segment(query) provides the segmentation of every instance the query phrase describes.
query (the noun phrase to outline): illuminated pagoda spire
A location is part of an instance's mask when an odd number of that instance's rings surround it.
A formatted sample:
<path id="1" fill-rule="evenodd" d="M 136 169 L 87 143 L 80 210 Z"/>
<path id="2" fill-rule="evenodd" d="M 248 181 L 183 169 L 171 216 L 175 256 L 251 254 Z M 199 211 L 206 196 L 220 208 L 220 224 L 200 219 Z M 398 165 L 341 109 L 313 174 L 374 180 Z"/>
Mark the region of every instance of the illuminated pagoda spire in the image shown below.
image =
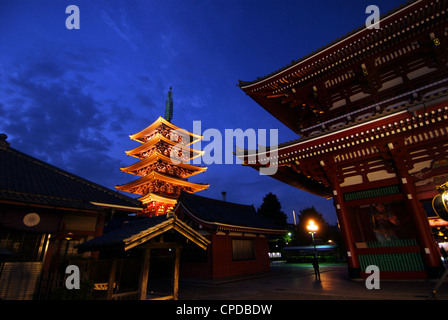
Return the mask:
<path id="1" fill-rule="evenodd" d="M 172 91 L 172 87 L 170 87 L 170 91 L 168 92 L 168 96 L 166 101 L 165 112 L 165 119 L 170 123 L 173 117 L 173 106 Z"/>
<path id="2" fill-rule="evenodd" d="M 161 117 L 140 132 L 130 135 L 131 139 L 142 144 L 135 148 L 126 152 L 126 154 L 137 158 L 138 162 L 120 169 L 121 171 L 138 176 L 138 179 L 115 188 L 119 190 L 140 195 L 139 199 L 145 207 L 142 214 L 149 216 L 161 215 L 174 208 L 178 197 L 182 191 L 193 193 L 209 188 L 208 184 L 200 184 L 187 181 L 189 177 L 205 171 L 207 168 L 189 164 L 190 160 L 202 155 L 203 151 L 192 149 L 190 145 L 202 139 L 202 136 L 194 134 L 178 127 L 171 123 L 173 111 L 172 92 L 170 87 L 166 104 L 165 118 Z"/>

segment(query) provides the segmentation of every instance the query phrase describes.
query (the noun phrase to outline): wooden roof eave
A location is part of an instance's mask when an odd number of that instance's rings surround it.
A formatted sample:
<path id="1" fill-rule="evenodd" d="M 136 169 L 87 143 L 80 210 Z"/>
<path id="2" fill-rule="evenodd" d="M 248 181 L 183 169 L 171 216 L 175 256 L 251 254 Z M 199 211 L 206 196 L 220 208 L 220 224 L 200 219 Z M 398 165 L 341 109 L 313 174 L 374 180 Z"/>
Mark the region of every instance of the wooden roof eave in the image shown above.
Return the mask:
<path id="1" fill-rule="evenodd" d="M 123 240 L 124 244 L 124 250 L 127 251 L 148 241 L 172 229 L 173 229 L 197 245 L 205 251 L 210 243 L 210 241 L 203 236 L 198 233 L 193 229 L 178 219 L 174 216 L 169 218 L 165 221 L 153 227 L 149 228 L 130 237 Z"/>
<path id="2" fill-rule="evenodd" d="M 287 173 L 287 166 L 280 165 L 282 166 L 278 166 L 276 173 L 269 176 L 275 179 L 290 185 L 306 192 L 329 199 L 333 196 L 331 192 L 330 188 L 322 184 L 311 178 L 306 177 L 296 172 Z M 258 171 L 264 166 L 258 163 L 256 164 L 244 164 Z"/>
<path id="3" fill-rule="evenodd" d="M 156 151 L 151 156 L 133 164 L 127 167 L 123 167 L 119 169 L 123 172 L 125 172 L 134 171 L 143 168 L 152 163 L 156 161 L 161 160 L 167 163 L 172 163 L 172 159 Z M 207 170 L 207 167 L 196 166 L 182 162 L 179 163 L 174 165 L 187 169 L 195 171 L 192 175 L 203 172 Z"/>
<path id="4" fill-rule="evenodd" d="M 155 201 L 172 205 L 174 205 L 177 203 L 177 199 L 170 198 L 162 196 L 153 193 L 149 193 L 144 196 L 139 198 L 138 200 L 145 204 L 150 202 Z"/>
<path id="5" fill-rule="evenodd" d="M 127 206 L 112 204 L 96 202 L 91 201 L 90 203 L 101 208 L 112 209 L 116 209 L 122 211 L 129 211 L 133 212 L 137 211 L 141 211 L 144 209 L 141 207 L 135 207 Z"/>
<path id="6" fill-rule="evenodd" d="M 203 220 L 199 218 L 190 211 L 180 202 L 178 206 L 181 205 L 183 209 L 187 212 L 191 219 L 197 223 L 208 228 L 217 230 L 221 229 L 230 230 L 236 230 L 244 232 L 261 233 L 268 234 L 281 234 L 287 231 L 286 230 L 280 229 L 272 229 L 262 228 L 243 226 L 232 225 L 219 222 L 212 222 Z M 178 208 L 176 207 L 174 211 Z"/>
<path id="7" fill-rule="evenodd" d="M 363 26 L 359 27 L 351 32 L 331 43 L 315 51 L 283 68 L 263 77 L 261 77 L 253 81 L 241 81 L 240 79 L 238 86 L 249 95 L 264 87 L 275 85 L 275 83 L 281 82 L 293 74 L 301 71 L 300 67 L 304 68 L 308 68 L 331 55 L 335 53 L 372 34 L 380 32 L 388 32 L 386 28 L 382 27 L 386 24 L 388 25 L 393 23 L 395 19 L 405 16 L 420 6 L 424 5 L 426 1 L 418 0 L 408 4 L 406 4 L 398 8 L 391 13 L 381 17 L 382 28 L 378 30 L 376 29 L 369 29 Z"/>
<path id="8" fill-rule="evenodd" d="M 210 186 L 207 184 L 201 184 L 189 182 L 184 180 L 178 179 L 164 175 L 155 171 L 151 171 L 149 174 L 136 180 L 123 185 L 117 186 L 115 188 L 122 191 L 126 191 L 139 186 L 147 183 L 154 179 L 164 181 L 175 184 L 180 185 L 191 188 L 197 191 L 193 191 L 195 192 L 203 190 Z"/>
<path id="9" fill-rule="evenodd" d="M 135 134 L 129 135 L 130 139 L 139 141 L 138 140 L 138 139 L 144 136 L 149 134 L 159 126 L 163 124 L 174 130 L 181 129 L 162 117 L 160 115 L 154 122 L 145 128 Z"/>
<path id="10" fill-rule="evenodd" d="M 129 134 L 130 139 L 141 142 L 144 142 L 138 139 L 140 139 L 146 135 L 150 134 L 152 131 L 156 129 L 159 125 L 163 124 L 172 129 L 180 132 L 188 134 L 189 136 L 194 138 L 191 143 L 187 144 L 189 145 L 202 139 L 202 136 L 190 132 L 184 129 L 180 128 L 163 118 L 163 117 L 159 116 L 159 118 L 150 125 L 144 129 L 137 133 L 130 135 Z"/>
<path id="11" fill-rule="evenodd" d="M 149 141 L 131 150 L 125 151 L 126 155 L 132 156 L 139 159 L 141 158 L 137 155 L 139 154 L 146 151 L 157 144 L 158 142 L 162 141 L 168 144 L 181 150 L 187 149 L 190 153 L 194 154 L 194 156 L 190 158 L 190 160 L 204 154 L 204 151 L 198 150 L 188 147 L 188 145 L 183 145 L 174 141 L 171 140 L 159 134 L 158 135 Z"/>
<path id="12" fill-rule="evenodd" d="M 160 134 L 157 134 L 148 141 L 131 150 L 125 151 L 126 155 L 131 155 L 142 152 L 146 151 L 149 148 L 155 145 L 159 142 L 162 141 L 173 146 L 183 146 L 179 143 L 171 140 L 167 138 Z"/>
<path id="13" fill-rule="evenodd" d="M 88 209 L 86 208 L 68 207 L 61 206 L 59 205 L 43 204 L 35 202 L 28 201 L 10 200 L 0 199 L 0 203 L 12 205 L 16 205 L 23 206 L 41 208 L 59 210 L 63 211 L 78 212 L 93 214 L 98 214 L 98 212 L 103 209 L 98 208 Z"/>

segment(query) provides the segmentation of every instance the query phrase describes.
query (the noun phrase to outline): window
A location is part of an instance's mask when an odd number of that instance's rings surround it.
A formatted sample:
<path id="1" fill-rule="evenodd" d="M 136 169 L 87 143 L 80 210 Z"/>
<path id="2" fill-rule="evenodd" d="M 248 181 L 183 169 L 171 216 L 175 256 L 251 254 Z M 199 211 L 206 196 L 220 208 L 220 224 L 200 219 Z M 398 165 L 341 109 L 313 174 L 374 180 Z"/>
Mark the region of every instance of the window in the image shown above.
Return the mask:
<path id="1" fill-rule="evenodd" d="M 45 246 L 48 239 L 48 235 L 39 233 L 30 233 L 7 229 L 5 228 L 0 228 L 0 248 L 5 248 L 13 254 L 8 259 L 8 261 L 21 262 L 33 262 L 42 261 L 45 250 Z"/>
<path id="2" fill-rule="evenodd" d="M 232 250 L 233 260 L 250 260 L 255 259 L 254 240 L 238 239 L 232 239 Z"/>

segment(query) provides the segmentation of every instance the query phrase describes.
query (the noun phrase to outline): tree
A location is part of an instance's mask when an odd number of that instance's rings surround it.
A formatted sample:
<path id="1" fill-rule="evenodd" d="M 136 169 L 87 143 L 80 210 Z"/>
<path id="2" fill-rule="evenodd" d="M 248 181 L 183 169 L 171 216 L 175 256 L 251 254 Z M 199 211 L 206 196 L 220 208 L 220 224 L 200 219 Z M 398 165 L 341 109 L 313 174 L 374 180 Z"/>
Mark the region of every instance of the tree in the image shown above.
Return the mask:
<path id="1" fill-rule="evenodd" d="M 299 244 L 308 245 L 312 245 L 312 239 L 306 227 L 307 227 L 309 220 L 313 220 L 320 229 L 316 232 L 315 239 L 321 239 L 325 242 L 329 241 L 332 228 L 319 212 L 313 207 L 308 207 L 302 210 L 298 216 L 298 223 L 296 229 L 296 239 Z"/>
<path id="2" fill-rule="evenodd" d="M 259 208 L 258 207 L 257 213 L 269 218 L 274 222 L 280 226 L 284 228 L 287 224 L 287 217 L 281 209 L 281 205 L 276 195 L 270 192 L 263 198 L 263 202 Z"/>

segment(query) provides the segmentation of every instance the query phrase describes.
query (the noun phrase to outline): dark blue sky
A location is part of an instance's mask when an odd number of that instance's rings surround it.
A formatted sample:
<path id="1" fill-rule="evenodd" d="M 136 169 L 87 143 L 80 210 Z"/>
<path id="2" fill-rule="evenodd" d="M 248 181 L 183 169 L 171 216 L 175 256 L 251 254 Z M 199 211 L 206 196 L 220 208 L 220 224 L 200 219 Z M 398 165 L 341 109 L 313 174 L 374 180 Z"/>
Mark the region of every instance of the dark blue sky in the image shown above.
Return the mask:
<path id="1" fill-rule="evenodd" d="M 0 133 L 6 133 L 12 147 L 109 188 L 136 179 L 132 175 L 121 173 L 120 168 L 135 163 L 136 159 L 125 155 L 125 151 L 138 146 L 127 136 L 143 129 L 164 113 L 165 100 L 169 87 L 173 87 L 174 109 L 173 123 L 192 132 L 194 119 L 202 121 L 202 129 L 215 128 L 224 133 L 224 129 L 279 129 L 279 143 L 297 138 L 295 134 L 256 104 L 237 87 L 238 80 L 252 80 L 270 73 L 320 48 L 364 24 L 367 17 L 365 10 L 369 4 L 377 4 L 382 14 L 399 6 L 404 0 L 373 1 L 369 0 L 332 1 L 242 0 L 161 0 L 157 1 L 143 0 L 70 0 L 0 0 Z M 311 195 L 266 176 L 261 176 L 253 169 L 236 164 L 213 164 L 206 172 L 191 178 L 192 181 L 210 184 L 210 188 L 197 194 L 221 200 L 221 192 L 226 191 L 228 201 L 259 206 L 267 193 L 272 192 L 277 195 L 291 223 L 292 213 L 313 205 L 332 224 L 337 223 L 332 201 Z M 64 24 L 68 15 L 65 11 L 68 5 L 77 5 L 80 10 L 80 29 L 68 30 Z"/>

